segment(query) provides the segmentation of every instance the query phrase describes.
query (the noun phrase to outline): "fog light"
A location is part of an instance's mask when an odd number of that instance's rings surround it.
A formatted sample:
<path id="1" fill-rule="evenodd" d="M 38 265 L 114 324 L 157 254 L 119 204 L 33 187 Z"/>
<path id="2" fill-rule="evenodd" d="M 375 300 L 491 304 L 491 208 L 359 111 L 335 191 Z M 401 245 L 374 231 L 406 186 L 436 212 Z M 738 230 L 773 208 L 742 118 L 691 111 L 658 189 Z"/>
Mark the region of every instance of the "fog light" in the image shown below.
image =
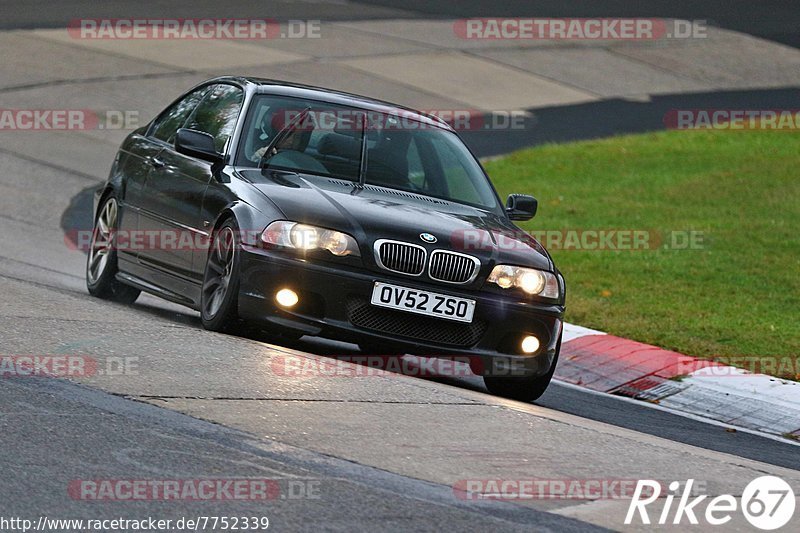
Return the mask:
<path id="1" fill-rule="evenodd" d="M 521 343 L 521 348 L 524 353 L 528 354 L 536 352 L 540 348 L 540 343 L 537 337 L 533 336 L 526 336 Z"/>
<path id="2" fill-rule="evenodd" d="M 282 306 L 287 308 L 292 307 L 298 303 L 299 299 L 298 295 L 293 291 L 289 289 L 281 289 L 276 293 L 275 298 L 278 304 Z"/>

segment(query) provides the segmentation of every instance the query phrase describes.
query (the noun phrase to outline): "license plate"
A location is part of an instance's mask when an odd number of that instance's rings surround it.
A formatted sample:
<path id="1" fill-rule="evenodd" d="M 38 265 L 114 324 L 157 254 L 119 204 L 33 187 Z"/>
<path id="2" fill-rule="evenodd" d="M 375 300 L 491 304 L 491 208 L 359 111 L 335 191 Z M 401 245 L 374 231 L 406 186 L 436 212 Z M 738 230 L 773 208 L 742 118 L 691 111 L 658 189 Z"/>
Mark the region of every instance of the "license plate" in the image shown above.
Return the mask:
<path id="1" fill-rule="evenodd" d="M 373 305 L 456 321 L 472 323 L 476 301 L 462 298 L 444 295 L 428 291 L 387 284 L 379 282 L 375 282 L 371 300 Z"/>

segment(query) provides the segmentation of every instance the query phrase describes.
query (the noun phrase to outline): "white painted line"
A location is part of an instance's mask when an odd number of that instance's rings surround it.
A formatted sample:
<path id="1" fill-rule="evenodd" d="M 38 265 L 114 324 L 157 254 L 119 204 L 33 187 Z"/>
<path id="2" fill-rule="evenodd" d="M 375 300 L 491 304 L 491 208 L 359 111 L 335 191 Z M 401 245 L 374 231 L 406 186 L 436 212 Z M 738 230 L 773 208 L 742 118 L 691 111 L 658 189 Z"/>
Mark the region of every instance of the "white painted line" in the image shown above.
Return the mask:
<path id="1" fill-rule="evenodd" d="M 681 390 L 676 392 L 672 390 L 659 399 L 659 405 L 646 402 L 647 392 L 641 391 L 638 399 L 626 398 L 628 400 L 667 410 L 672 413 L 713 424 L 762 435 L 780 435 L 800 430 L 800 383 L 785 380 L 762 374 L 753 374 L 745 370 L 729 366 L 715 366 L 696 370 L 680 381 Z M 565 322 L 563 342 L 591 335 L 605 335 L 605 333 Z M 590 392 L 620 398 L 624 397 L 595 391 Z M 578 386 L 559 381 L 567 386 L 588 390 Z M 776 437 L 781 443 L 790 439 Z"/>
<path id="2" fill-rule="evenodd" d="M 792 408 L 800 409 L 800 383 L 762 374 L 753 374 L 743 369 L 729 366 L 720 366 L 716 367 L 708 367 L 692 372 L 684 381 L 690 383 L 713 387 L 758 399 L 771 398 L 787 405 Z"/>
<path id="3" fill-rule="evenodd" d="M 577 339 L 581 337 L 593 335 L 606 335 L 606 333 L 588 328 L 564 322 L 562 343 Z"/>
<path id="4" fill-rule="evenodd" d="M 727 429 L 732 429 L 738 432 L 750 434 L 786 444 L 800 447 L 800 442 L 789 439 L 765 432 L 725 423 L 705 417 L 659 405 L 630 398 L 593 390 L 555 379 L 552 381 L 561 386 L 594 395 L 601 396 L 666 412 L 692 420 Z"/>
<path id="5" fill-rule="evenodd" d="M 686 388 L 663 399 L 661 405 L 685 412 L 751 429 L 779 434 L 794 432 L 800 429 L 800 384 L 761 374 L 753 374 L 738 368 L 727 366 L 705 368 L 692 373 L 681 381 Z"/>

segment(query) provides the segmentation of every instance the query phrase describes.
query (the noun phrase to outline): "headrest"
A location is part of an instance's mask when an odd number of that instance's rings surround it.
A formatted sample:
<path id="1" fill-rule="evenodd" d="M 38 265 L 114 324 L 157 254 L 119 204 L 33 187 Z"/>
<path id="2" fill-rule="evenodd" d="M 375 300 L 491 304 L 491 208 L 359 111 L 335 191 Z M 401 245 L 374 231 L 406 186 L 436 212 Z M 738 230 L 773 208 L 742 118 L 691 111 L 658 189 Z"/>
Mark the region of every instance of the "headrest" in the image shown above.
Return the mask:
<path id="1" fill-rule="evenodd" d="M 360 158 L 361 144 L 358 140 L 353 137 L 337 133 L 328 133 L 321 138 L 317 146 L 319 153 L 325 155 L 331 155 L 349 159 L 356 159 Z"/>
<path id="2" fill-rule="evenodd" d="M 271 120 L 271 126 L 274 132 L 277 132 L 281 130 L 298 116 L 302 111 L 301 109 L 287 108 L 279 108 L 274 111 Z M 309 114 L 297 128 L 310 132 L 314 130 L 314 121 Z"/>

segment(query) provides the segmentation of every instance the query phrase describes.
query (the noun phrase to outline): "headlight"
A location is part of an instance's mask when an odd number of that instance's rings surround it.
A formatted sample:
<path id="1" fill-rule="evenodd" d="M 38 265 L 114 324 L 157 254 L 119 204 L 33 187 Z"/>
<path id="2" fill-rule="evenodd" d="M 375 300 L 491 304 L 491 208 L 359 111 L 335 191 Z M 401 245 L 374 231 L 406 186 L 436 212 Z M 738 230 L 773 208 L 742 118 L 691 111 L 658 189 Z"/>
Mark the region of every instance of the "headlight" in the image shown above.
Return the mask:
<path id="1" fill-rule="evenodd" d="M 514 287 L 521 289 L 528 294 L 541 296 L 546 298 L 555 299 L 559 299 L 559 289 L 557 277 L 552 273 L 529 268 L 507 265 L 497 265 L 492 271 L 487 280 L 489 282 L 497 284 L 501 288 L 506 289 Z"/>
<path id="2" fill-rule="evenodd" d="M 350 235 L 337 231 L 289 221 L 276 221 L 269 225 L 262 234 L 261 239 L 264 243 L 292 248 L 300 250 L 307 250 L 324 249 L 337 256 L 345 256 L 349 255 L 360 256 L 358 245 L 355 239 Z"/>

